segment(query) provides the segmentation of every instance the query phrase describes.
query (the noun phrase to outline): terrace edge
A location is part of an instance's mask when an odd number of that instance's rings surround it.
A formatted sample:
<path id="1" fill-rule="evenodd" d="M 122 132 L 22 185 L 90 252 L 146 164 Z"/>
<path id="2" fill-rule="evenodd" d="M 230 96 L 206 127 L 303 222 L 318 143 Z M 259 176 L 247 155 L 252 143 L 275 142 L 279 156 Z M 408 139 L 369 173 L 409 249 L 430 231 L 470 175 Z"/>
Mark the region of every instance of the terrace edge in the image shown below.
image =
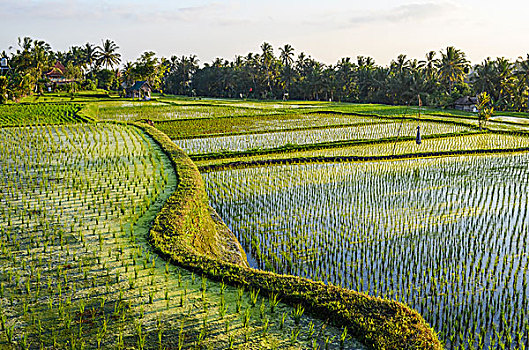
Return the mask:
<path id="1" fill-rule="evenodd" d="M 277 294 L 282 301 L 292 305 L 301 305 L 315 316 L 348 328 L 349 333 L 365 344 L 376 349 L 442 349 L 443 347 L 435 332 L 417 311 L 402 303 L 391 300 L 373 297 L 366 294 L 294 276 L 277 274 L 248 267 L 246 259 L 244 265 L 223 260 L 223 254 L 219 249 L 218 240 L 227 237 L 225 232 L 219 233 L 220 223 L 213 219 L 203 181 L 196 166 L 182 149 L 172 142 L 168 136 L 151 126 L 140 123 L 130 123 L 140 128 L 155 140 L 171 160 L 178 178 L 178 188 L 168 199 L 155 219 L 149 233 L 149 239 L 155 250 L 171 262 L 193 271 L 206 275 L 213 280 L 222 281 L 229 284 L 259 290 L 264 294 Z M 230 231 L 236 242 L 238 249 L 242 250 L 240 244 Z"/>

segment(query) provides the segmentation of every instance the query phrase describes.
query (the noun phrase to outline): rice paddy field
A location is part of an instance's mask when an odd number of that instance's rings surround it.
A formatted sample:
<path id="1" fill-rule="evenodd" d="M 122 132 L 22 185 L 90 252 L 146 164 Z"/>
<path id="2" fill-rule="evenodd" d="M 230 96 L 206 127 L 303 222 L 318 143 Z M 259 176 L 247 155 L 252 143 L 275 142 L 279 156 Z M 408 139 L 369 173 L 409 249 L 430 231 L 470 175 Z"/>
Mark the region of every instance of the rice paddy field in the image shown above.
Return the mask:
<path id="1" fill-rule="evenodd" d="M 13 126 L 20 126 L 46 124 L 52 124 L 72 123 L 83 121 L 85 121 L 76 114 L 81 108 L 81 106 L 77 104 L 72 104 L 64 103 L 62 104 L 38 104 L 18 105 L 0 106 L 0 127 Z"/>
<path id="2" fill-rule="evenodd" d="M 171 162 L 156 143 L 139 129 L 121 122 L 149 120 L 185 150 L 203 173 L 211 204 L 239 239 L 252 267 L 279 273 L 296 275 L 398 301 L 416 309 L 434 328 L 446 349 L 529 349 L 529 216 L 528 212 L 529 174 L 529 127 L 504 118 L 488 123 L 489 130 L 479 131 L 475 114 L 423 108 L 420 120 L 416 107 L 361 105 L 322 102 L 271 102 L 160 97 L 149 102 L 85 96 L 79 99 L 43 96 L 42 100 L 61 103 L 36 103 L 0 107 L 0 295 L 0 349 L 361 349 L 366 348 L 348 335 L 347 329 L 333 326 L 331 321 L 308 314 L 302 307 L 285 305 L 275 296 L 218 283 L 162 260 L 147 241 L 150 225 L 179 182 Z M 332 157 L 374 157 L 412 154 L 415 159 L 332 163 Z M 475 151 L 482 154 L 435 157 L 431 155 Z M 419 125 L 423 137 L 420 145 L 414 141 Z M 265 162 L 282 160 L 286 164 L 273 166 Z M 503 154 L 486 154 L 499 150 L 511 150 Z"/>
<path id="3" fill-rule="evenodd" d="M 146 119 L 157 121 L 188 119 L 213 118 L 238 116 L 261 115 L 277 112 L 262 108 L 241 107 L 228 105 L 203 105 L 199 103 L 181 104 L 175 104 L 171 102 L 127 102 L 125 103 L 115 103 L 99 104 L 96 113 L 98 120 L 108 120 L 131 121 Z"/>
<path id="4" fill-rule="evenodd" d="M 529 148 L 529 137 L 525 135 L 483 134 L 473 134 L 453 137 L 442 137 L 425 140 L 421 145 L 417 145 L 415 141 L 385 142 L 369 144 L 363 144 L 328 148 L 322 147 L 316 149 L 303 151 L 277 152 L 267 154 L 265 158 L 261 155 L 250 155 L 232 156 L 220 159 L 213 157 L 206 159 L 199 159 L 195 162 L 199 167 L 218 166 L 226 165 L 243 161 L 248 162 L 264 160 L 284 160 L 295 159 L 300 161 L 304 159 L 327 157 L 343 157 L 358 156 L 363 157 L 386 156 L 410 154 L 415 154 L 419 156 L 426 153 L 467 151 L 478 150 L 525 149 Z"/>
<path id="5" fill-rule="evenodd" d="M 394 120 L 389 119 L 339 114 L 300 113 L 290 113 L 286 114 L 273 114 L 260 116 L 257 118 L 253 116 L 249 117 L 207 118 L 188 120 L 179 120 L 167 121 L 156 123 L 156 127 L 173 139 L 186 139 L 196 137 L 206 137 L 244 134 L 261 133 L 292 130 L 326 128 L 332 127 L 360 125 L 378 123 L 391 122 Z"/>
<path id="6" fill-rule="evenodd" d="M 472 156 L 380 162 L 294 165 L 228 170 L 204 174 L 211 202 L 245 247 L 252 266 L 272 271 L 298 275 L 403 302 L 418 310 L 440 335 L 447 348 L 491 348 L 521 349 L 527 346 L 529 330 L 528 267 L 529 219 L 528 215 L 529 155 L 525 153 L 499 156 Z"/>
<path id="7" fill-rule="evenodd" d="M 327 106 L 328 112 L 297 113 L 298 117 L 311 116 L 319 120 L 305 119 L 292 129 L 292 118 L 273 115 L 274 124 L 264 122 L 258 117 L 237 124 L 237 118 L 197 122 L 204 132 L 201 136 L 191 127 L 178 129 L 179 122 L 160 123 L 156 126 L 171 135 L 207 173 L 203 173 L 212 204 L 242 243 L 252 266 L 269 271 L 297 275 L 403 302 L 418 310 L 439 334 L 447 349 L 523 349 L 529 346 L 528 262 L 527 175 L 529 160 L 527 153 L 486 155 L 487 151 L 529 149 L 529 140 L 524 128 L 500 123 L 490 123 L 491 130 L 518 131 L 518 134 L 479 132 L 475 115 L 428 110 L 427 121 L 403 119 L 418 112 L 408 108 L 372 105 L 340 107 Z M 363 157 L 460 152 L 477 151 L 485 154 L 435 158 L 355 163 L 321 163 L 295 164 L 305 159 L 359 156 Z M 266 162 L 268 160 L 295 160 L 289 165 L 242 168 L 238 163 Z M 421 126 L 422 144 L 417 144 L 414 140 L 417 126 Z M 295 145 L 308 145 L 307 149 L 284 149 Z M 215 156 L 232 151 L 232 156 Z M 221 164 L 227 168 L 211 168 Z M 269 150 L 263 154 L 254 150 Z"/>
<path id="8" fill-rule="evenodd" d="M 146 240 L 150 224 L 164 202 L 175 189 L 177 178 L 167 157 L 151 139 L 134 127 L 102 123 L 0 128 L 0 322 L 0 347 L 10 349 L 83 349 L 118 349 L 261 348 L 265 349 L 342 348 L 363 349 L 361 345 L 349 337 L 346 330 L 333 327 L 325 320 L 315 319 L 305 314 L 302 307 L 288 307 L 274 296 L 262 297 L 257 290 L 246 290 L 212 282 L 201 276 L 168 264 L 156 255 Z"/>
<path id="9" fill-rule="evenodd" d="M 324 143 L 340 141 L 373 140 L 399 135 L 401 137 L 415 137 L 417 130 L 418 122 L 412 121 L 394 122 L 370 123 L 363 125 L 336 128 L 312 129 L 269 133 L 214 137 L 176 140 L 176 143 L 180 146 L 190 155 L 228 151 L 243 151 L 255 149 L 264 149 L 275 148 L 290 145 L 298 145 Z M 423 135 L 460 133 L 472 131 L 467 127 L 458 125 L 429 122 L 420 123 Z"/>

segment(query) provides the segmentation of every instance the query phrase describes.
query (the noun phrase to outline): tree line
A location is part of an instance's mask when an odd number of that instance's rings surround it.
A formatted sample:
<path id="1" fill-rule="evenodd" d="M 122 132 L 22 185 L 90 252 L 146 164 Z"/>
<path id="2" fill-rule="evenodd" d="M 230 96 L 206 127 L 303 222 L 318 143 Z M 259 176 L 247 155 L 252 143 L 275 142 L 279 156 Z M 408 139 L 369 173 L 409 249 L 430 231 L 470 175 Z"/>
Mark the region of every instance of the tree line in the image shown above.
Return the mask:
<path id="1" fill-rule="evenodd" d="M 355 59 L 348 57 L 342 58 L 335 64 L 325 64 L 302 52 L 296 55 L 293 47 L 287 44 L 279 48 L 277 54 L 269 43 L 262 43 L 259 52 L 236 57 L 232 60 L 217 58 L 200 66 L 196 55 L 185 56 L 159 57 L 152 51 L 144 52 L 135 62 L 122 62 L 119 48 L 113 40 L 102 40 L 100 46 L 89 43 L 82 46 L 73 46 L 66 52 L 54 51 L 46 42 L 25 37 L 18 40 L 18 48 L 9 54 L 4 51 L 1 55 L 9 60 L 10 71 L 0 78 L 0 94 L 6 98 L 16 99 L 25 95 L 43 92 L 47 83 L 44 74 L 59 60 L 67 69 L 67 77 L 76 82 L 64 87 L 71 90 L 100 88 L 119 91 L 139 80 L 147 80 L 154 91 L 180 95 L 237 98 L 317 100 L 351 102 L 395 104 L 417 104 L 419 96 L 425 105 L 444 107 L 452 105 L 455 100 L 463 96 L 474 96 L 487 91 L 495 110 L 524 111 L 528 109 L 529 83 L 529 54 L 514 61 L 501 57 L 494 59 L 488 58 L 479 64 L 471 65 L 464 52 L 454 47 L 429 52 L 420 60 L 409 58 L 402 53 L 387 66 L 377 65 L 372 57 L 359 56 Z"/>

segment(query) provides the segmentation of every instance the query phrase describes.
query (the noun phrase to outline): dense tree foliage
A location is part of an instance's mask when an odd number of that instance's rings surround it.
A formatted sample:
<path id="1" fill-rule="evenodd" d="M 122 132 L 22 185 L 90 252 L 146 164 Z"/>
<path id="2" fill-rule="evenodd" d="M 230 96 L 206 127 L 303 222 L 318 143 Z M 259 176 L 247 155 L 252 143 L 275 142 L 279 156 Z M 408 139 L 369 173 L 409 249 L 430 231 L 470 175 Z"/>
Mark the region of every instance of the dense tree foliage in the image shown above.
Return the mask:
<path id="1" fill-rule="evenodd" d="M 265 42 L 260 46 L 260 52 L 235 57 L 232 61 L 218 58 L 199 67 L 199 61 L 195 55 L 165 58 L 158 58 L 154 52 L 146 51 L 134 62 L 124 62 L 120 69 L 115 69 L 121 62 L 119 47 L 110 39 L 103 40 L 99 47 L 87 42 L 84 46 L 73 46 L 66 52 L 54 52 L 46 42 L 25 37 L 18 40 L 18 48 L 9 55 L 4 52 L 2 56 L 9 58 L 11 69 L 6 83 L 2 83 L 2 93 L 12 98 L 43 91 L 45 84 L 44 73 L 58 61 L 67 67 L 69 79 L 74 79 L 84 88 L 100 87 L 105 89 L 120 90 L 131 85 L 137 80 L 147 80 L 155 91 L 182 95 L 239 98 L 321 100 L 394 104 L 416 104 L 419 95 L 425 104 L 444 107 L 451 105 L 460 96 L 476 96 L 486 91 L 491 99 L 491 103 L 496 110 L 527 110 L 529 90 L 529 55 L 514 62 L 504 58 L 485 59 L 482 63 L 472 66 L 463 51 L 453 47 L 427 53 L 423 60 L 411 59 L 401 54 L 386 67 L 377 65 L 372 57 L 343 58 L 333 65 L 324 64 L 301 52 L 296 57 L 294 48 L 287 44 L 279 48 L 278 56 L 271 45 Z"/>

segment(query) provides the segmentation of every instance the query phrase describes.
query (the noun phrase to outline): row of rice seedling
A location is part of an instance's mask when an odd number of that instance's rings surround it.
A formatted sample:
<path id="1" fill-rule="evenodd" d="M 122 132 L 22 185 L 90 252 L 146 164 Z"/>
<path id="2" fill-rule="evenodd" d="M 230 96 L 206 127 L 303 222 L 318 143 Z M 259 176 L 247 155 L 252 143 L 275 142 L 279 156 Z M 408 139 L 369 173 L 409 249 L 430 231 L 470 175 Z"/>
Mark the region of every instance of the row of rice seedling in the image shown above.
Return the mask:
<path id="1" fill-rule="evenodd" d="M 281 152 L 264 155 L 253 156 L 235 157 L 220 159 L 216 159 L 196 161 L 198 166 L 205 166 L 227 164 L 240 161 L 245 161 L 250 162 L 265 159 L 295 159 L 323 157 L 361 156 L 363 157 L 429 153 L 480 150 L 517 149 L 529 147 L 529 136 L 517 135 L 485 133 L 481 134 L 463 135 L 455 137 L 448 137 L 428 139 L 423 139 L 422 144 L 418 145 L 413 141 L 386 142 L 382 143 L 357 145 L 341 147 L 291 152 Z"/>
<path id="2" fill-rule="evenodd" d="M 267 114 L 271 113 L 268 109 L 246 108 L 232 106 L 200 104 L 192 105 L 174 105 L 170 103 L 161 105 L 154 102 L 145 102 L 139 103 L 131 103 L 125 106 L 107 105 L 102 104 L 97 113 L 98 120 L 110 120 L 133 121 L 147 119 L 157 121 L 184 119 L 192 119 L 217 117 L 240 116 L 245 115 L 250 116 Z"/>
<path id="3" fill-rule="evenodd" d="M 77 115 L 77 114 L 81 107 L 77 104 L 14 104 L 12 105 L 4 105 L 0 106 L 0 126 L 13 126 L 28 125 L 51 124 L 69 123 L 83 121 Z"/>
<path id="4" fill-rule="evenodd" d="M 242 243 L 253 266 L 271 271 L 298 275 L 403 302 L 418 310 L 440 335 L 448 349 L 523 349 L 529 347 L 529 253 L 527 243 L 529 239 L 529 154 L 422 159 L 382 162 L 295 165 L 221 171 L 204 174 L 211 203 Z"/>
<path id="5" fill-rule="evenodd" d="M 319 128 L 331 126 L 339 126 L 391 122 L 395 120 L 342 114 L 302 113 L 291 113 L 287 114 L 276 114 L 247 117 L 241 116 L 234 118 L 205 118 L 198 120 L 178 120 L 161 122 L 156 124 L 156 127 L 173 139 L 177 139 L 209 136 L 214 135 L 238 134 L 251 133 L 264 133 L 272 131 L 283 131 L 287 130 Z"/>
<path id="6" fill-rule="evenodd" d="M 225 151 L 242 151 L 254 149 L 260 149 L 275 148 L 287 145 L 298 145 L 350 140 L 374 140 L 383 138 L 408 137 L 414 137 L 417 132 L 417 122 L 411 121 L 395 122 L 389 123 L 375 123 L 344 127 L 310 130 L 300 130 L 258 134 L 253 134 L 176 140 L 177 144 L 190 154 L 198 154 L 213 153 Z M 469 127 L 453 124 L 429 122 L 422 122 L 420 132 L 424 135 L 433 135 L 446 134 L 471 131 Z"/>
<path id="7" fill-rule="evenodd" d="M 79 124 L 71 125 L 7 128 L 0 131 L 0 347 L 29 348 L 118 348 L 154 349 L 223 348 L 247 347 L 260 348 L 363 348 L 348 337 L 342 345 L 339 338 L 346 331 L 332 327 L 281 303 L 277 299 L 261 296 L 258 291 L 249 291 L 212 282 L 202 277 L 164 262 L 152 250 L 146 239 L 151 222 L 165 201 L 176 188 L 177 180 L 170 162 L 155 143 L 138 129 L 120 125 Z"/>

